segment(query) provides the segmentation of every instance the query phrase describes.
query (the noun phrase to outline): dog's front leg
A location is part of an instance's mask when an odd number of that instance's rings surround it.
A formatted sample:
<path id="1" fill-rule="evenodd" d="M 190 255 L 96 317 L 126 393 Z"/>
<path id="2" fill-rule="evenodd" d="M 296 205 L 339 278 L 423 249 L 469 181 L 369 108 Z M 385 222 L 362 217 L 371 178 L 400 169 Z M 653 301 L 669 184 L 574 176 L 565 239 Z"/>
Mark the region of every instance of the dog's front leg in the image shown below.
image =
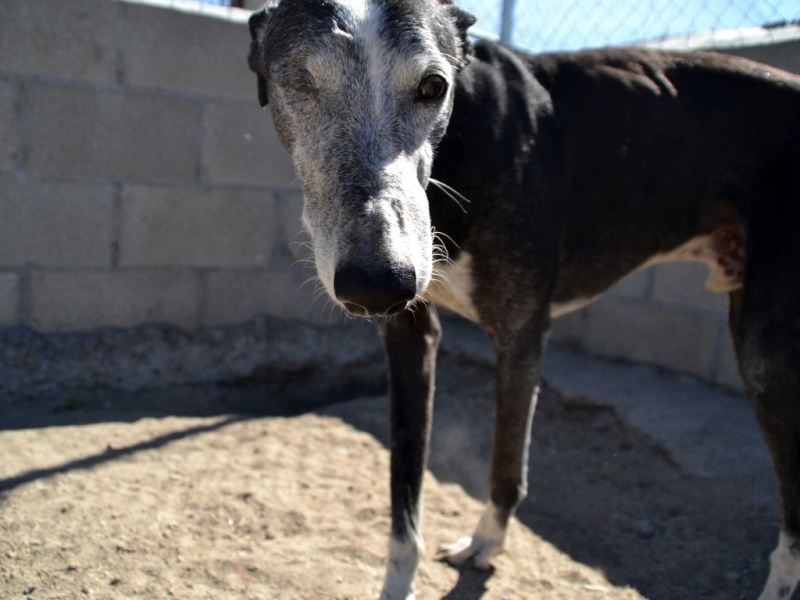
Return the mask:
<path id="1" fill-rule="evenodd" d="M 509 344 L 501 339 L 495 339 L 498 355 L 497 378 L 497 401 L 495 433 L 490 481 L 490 500 L 474 534 L 440 549 L 439 557 L 452 565 L 459 566 L 469 563 L 480 569 L 490 569 L 490 559 L 503 549 L 508 523 L 518 505 L 527 495 L 527 471 L 531 424 L 536 405 L 537 387 L 547 328 L 547 320 L 543 319 L 541 324 L 528 326 L 525 333 L 517 333 Z"/>
<path id="2" fill-rule="evenodd" d="M 441 328 L 436 309 L 431 305 L 421 305 L 412 311 L 407 310 L 392 318 L 382 325 L 383 338 L 387 361 L 391 410 L 391 505 L 392 527 L 386 575 L 381 600 L 410 600 L 414 598 L 413 585 L 419 559 L 424 547 L 421 531 L 421 502 L 422 482 L 427 460 L 431 424 L 434 388 L 436 355 L 441 335 Z"/>

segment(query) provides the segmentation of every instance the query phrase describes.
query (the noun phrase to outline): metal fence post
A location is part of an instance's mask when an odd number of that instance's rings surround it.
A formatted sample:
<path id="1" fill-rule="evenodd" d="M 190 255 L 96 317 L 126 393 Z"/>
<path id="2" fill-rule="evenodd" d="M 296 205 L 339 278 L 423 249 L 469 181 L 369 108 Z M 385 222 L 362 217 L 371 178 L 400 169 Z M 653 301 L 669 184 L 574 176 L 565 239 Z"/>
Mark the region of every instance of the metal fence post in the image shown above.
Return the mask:
<path id="1" fill-rule="evenodd" d="M 505 45 L 511 45 L 512 40 L 514 21 L 514 12 L 516 0 L 503 0 L 502 15 L 500 38 L 501 43 Z"/>

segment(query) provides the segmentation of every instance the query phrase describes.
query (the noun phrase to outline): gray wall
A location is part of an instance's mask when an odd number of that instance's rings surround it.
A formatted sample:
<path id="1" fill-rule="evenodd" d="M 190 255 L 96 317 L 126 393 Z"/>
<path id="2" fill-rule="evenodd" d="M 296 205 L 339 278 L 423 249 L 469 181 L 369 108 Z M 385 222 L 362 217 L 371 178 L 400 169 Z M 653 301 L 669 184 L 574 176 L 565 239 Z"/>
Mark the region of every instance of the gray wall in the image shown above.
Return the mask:
<path id="1" fill-rule="evenodd" d="M 188 330 L 243 321 L 262 313 L 326 323 L 336 319 L 324 297 L 313 303 L 313 271 L 296 266 L 293 240 L 300 227 L 301 199 L 288 158 L 277 140 L 267 112 L 258 109 L 254 78 L 245 67 L 248 42 L 245 11 L 203 9 L 204 16 L 116 0 L 5 0 L 0 21 L 0 326 L 27 325 L 43 332 L 85 331 L 102 326 L 130 327 L 153 321 L 175 324 Z M 632 275 L 598 303 L 558 321 L 553 338 L 605 355 L 643 361 L 693 374 L 734 388 L 740 385 L 725 324 L 726 298 L 703 291 L 704 267 L 669 264 Z M 799 52 L 797 43 L 740 49 L 736 52 L 797 69 Z"/>
<path id="2" fill-rule="evenodd" d="M 313 272 L 289 268 L 294 259 L 289 244 L 299 229 L 301 203 L 290 162 L 275 135 L 268 112 L 258 108 L 255 79 L 245 65 L 249 42 L 244 11 L 224 11 L 238 20 L 214 18 L 112 0 L 5 0 L 0 21 L 0 325 L 28 325 L 46 332 L 85 330 L 105 325 L 127 327 L 151 321 L 173 323 L 188 329 L 242 321 L 262 311 L 313 320 L 319 316 L 308 309 L 314 285 L 300 286 Z"/>

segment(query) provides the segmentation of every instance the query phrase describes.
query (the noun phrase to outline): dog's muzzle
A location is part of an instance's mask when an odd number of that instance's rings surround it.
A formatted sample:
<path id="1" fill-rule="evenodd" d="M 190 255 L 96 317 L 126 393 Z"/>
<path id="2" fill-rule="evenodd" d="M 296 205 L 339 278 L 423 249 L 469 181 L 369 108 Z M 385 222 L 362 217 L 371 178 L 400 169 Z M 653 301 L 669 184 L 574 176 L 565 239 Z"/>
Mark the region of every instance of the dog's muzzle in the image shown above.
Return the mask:
<path id="1" fill-rule="evenodd" d="M 337 267 L 334 278 L 334 290 L 336 298 L 349 312 L 359 316 L 390 316 L 403 311 L 416 296 L 416 273 L 413 266 L 384 265 L 374 265 L 364 266 L 352 263 Z"/>

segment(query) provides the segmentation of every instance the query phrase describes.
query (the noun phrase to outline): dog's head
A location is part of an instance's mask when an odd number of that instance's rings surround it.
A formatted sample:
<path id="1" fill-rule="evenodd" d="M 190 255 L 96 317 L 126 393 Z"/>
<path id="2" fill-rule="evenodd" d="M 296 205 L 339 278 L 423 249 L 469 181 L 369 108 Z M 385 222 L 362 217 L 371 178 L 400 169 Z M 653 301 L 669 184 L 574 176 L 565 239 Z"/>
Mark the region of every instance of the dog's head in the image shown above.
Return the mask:
<path id="1" fill-rule="evenodd" d="M 403 310 L 427 289 L 433 269 L 433 238 L 426 195 L 434 151 L 446 129 L 452 106 L 456 75 L 468 58 L 467 30 L 476 19 L 447 0 L 274 0 L 252 16 L 250 66 L 258 77 L 258 94 L 262 107 L 269 103 L 280 139 L 290 154 L 305 197 L 303 221 L 311 236 L 318 274 L 329 295 L 354 315 L 390 315 Z"/>

